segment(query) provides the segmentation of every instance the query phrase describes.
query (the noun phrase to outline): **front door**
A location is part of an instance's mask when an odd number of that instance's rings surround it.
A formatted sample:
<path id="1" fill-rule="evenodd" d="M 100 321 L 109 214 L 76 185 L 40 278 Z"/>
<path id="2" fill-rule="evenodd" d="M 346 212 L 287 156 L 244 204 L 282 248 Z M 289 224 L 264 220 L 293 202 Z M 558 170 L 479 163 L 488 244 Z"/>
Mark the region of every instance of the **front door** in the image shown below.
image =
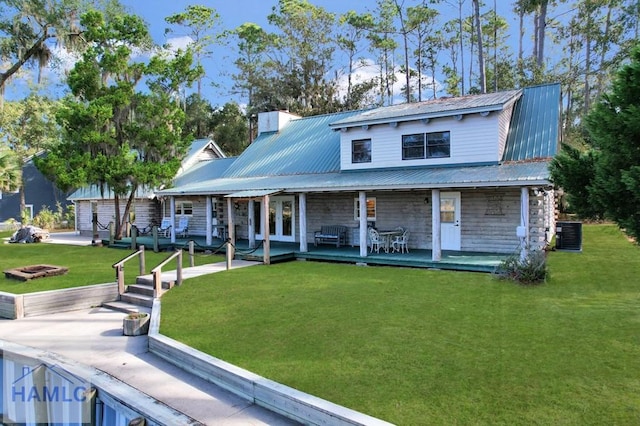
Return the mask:
<path id="1" fill-rule="evenodd" d="M 460 214 L 461 196 L 460 192 L 442 192 L 440 198 L 440 210 L 441 232 L 441 246 L 442 250 L 454 250 L 459 251 L 461 248 L 461 227 Z"/>
<path id="2" fill-rule="evenodd" d="M 270 239 L 276 241 L 284 241 L 295 242 L 295 197 L 281 196 L 283 197 L 271 197 L 269 204 L 269 225 Z"/>

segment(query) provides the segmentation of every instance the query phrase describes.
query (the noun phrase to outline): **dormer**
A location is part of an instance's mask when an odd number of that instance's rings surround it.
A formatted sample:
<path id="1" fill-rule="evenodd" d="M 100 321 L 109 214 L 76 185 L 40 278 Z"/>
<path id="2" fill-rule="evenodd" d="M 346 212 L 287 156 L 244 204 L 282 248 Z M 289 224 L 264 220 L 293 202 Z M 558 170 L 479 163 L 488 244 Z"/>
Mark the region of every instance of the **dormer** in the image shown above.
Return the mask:
<path id="1" fill-rule="evenodd" d="M 340 144 L 341 170 L 355 170 L 397 167 L 403 168 L 415 166 L 440 166 L 470 164 L 498 164 L 504 152 L 513 108 L 522 93 L 519 89 L 497 93 L 450 98 L 442 98 L 430 101 L 377 108 L 331 123 L 330 128 L 340 133 Z"/>

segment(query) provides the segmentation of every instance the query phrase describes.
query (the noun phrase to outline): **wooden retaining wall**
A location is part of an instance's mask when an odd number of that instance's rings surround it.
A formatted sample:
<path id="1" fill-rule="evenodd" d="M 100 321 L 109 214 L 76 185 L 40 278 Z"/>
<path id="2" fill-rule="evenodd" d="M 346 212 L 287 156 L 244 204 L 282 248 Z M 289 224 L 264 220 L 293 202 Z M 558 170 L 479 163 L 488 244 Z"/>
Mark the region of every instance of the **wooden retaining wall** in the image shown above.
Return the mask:
<path id="1" fill-rule="evenodd" d="M 153 306 L 149 334 L 149 351 L 175 365 L 258 405 L 304 424 L 317 425 L 358 425 L 385 426 L 391 424 L 384 421 L 305 393 L 273 381 L 201 352 L 159 333 L 160 301 L 156 299 Z"/>
<path id="2" fill-rule="evenodd" d="M 30 293 L 19 295 L 8 293 L 0 293 L 0 318 L 17 319 L 25 317 L 50 314 L 60 312 L 94 307 L 106 302 L 118 300 L 118 290 L 117 283 L 102 284 L 58 290 L 54 290 Z"/>

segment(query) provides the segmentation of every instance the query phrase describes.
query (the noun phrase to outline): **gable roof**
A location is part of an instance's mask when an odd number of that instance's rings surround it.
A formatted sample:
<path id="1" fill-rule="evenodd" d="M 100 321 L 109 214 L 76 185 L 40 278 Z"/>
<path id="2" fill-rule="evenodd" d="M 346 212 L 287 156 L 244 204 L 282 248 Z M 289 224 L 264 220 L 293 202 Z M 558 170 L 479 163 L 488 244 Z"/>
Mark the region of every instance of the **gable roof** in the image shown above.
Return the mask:
<path id="1" fill-rule="evenodd" d="M 205 139 L 197 139 L 192 142 L 186 155 L 182 161 L 180 168 L 176 175 L 176 179 L 181 176 L 185 175 L 193 168 L 201 163 L 206 163 L 212 159 L 221 158 L 226 158 L 225 154 L 217 144 L 211 139 L 207 138 Z M 95 185 L 79 188 L 66 198 L 70 201 L 74 201 L 98 199 L 110 199 L 114 198 L 114 193 L 109 189 L 105 188 L 102 192 L 99 186 Z M 156 189 L 150 188 L 138 188 L 135 195 L 136 199 L 151 198 L 155 196 Z M 220 174 L 212 173 L 212 176 L 219 176 Z M 227 166 L 232 162 L 227 162 Z"/>
<path id="2" fill-rule="evenodd" d="M 427 119 L 464 114 L 499 111 L 504 109 L 515 102 L 522 93 L 519 89 L 501 92 L 448 98 L 442 98 L 421 102 L 395 105 L 368 110 L 341 120 L 337 120 L 331 123 L 331 127 L 336 129 L 349 127 L 379 124 Z"/>

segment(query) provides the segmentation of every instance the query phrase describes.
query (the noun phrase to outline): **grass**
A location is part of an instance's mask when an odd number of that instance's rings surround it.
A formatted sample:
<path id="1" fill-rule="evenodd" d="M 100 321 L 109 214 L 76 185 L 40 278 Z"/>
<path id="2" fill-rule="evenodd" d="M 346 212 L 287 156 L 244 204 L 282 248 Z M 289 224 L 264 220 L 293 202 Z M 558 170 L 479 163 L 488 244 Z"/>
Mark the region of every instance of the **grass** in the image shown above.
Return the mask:
<path id="1" fill-rule="evenodd" d="M 69 268 L 69 272 L 65 275 L 35 279 L 25 282 L 7 278 L 3 274 L 0 280 L 0 291 L 18 294 L 57 289 L 68 288 L 115 281 L 115 270 L 111 266 L 133 252 L 126 250 L 111 249 L 104 247 L 77 246 L 42 243 L 36 244 L 0 244 L 0 271 L 18 267 L 39 264 L 52 264 Z M 145 251 L 145 265 L 148 273 L 153 268 L 164 260 L 171 253 Z M 137 258 L 125 263 L 125 279 L 127 284 L 132 284 L 138 272 L 139 265 Z M 225 260 L 222 256 L 209 256 L 197 255 L 195 259 L 196 265 L 217 262 Z M 172 260 L 167 266 L 167 270 L 175 269 L 176 261 Z M 183 264 L 189 266 L 188 256 L 183 256 Z"/>
<path id="2" fill-rule="evenodd" d="M 193 347 L 289 386 L 398 424 L 493 424 L 543 424 L 566 425 L 637 424 L 640 420 L 640 293 L 637 282 L 640 275 L 640 249 L 628 242 L 615 226 L 584 226 L 583 253 L 551 252 L 548 257 L 551 277 L 543 286 L 519 286 L 484 274 L 299 262 L 247 268 L 193 279 L 163 296 L 162 332 Z"/>

